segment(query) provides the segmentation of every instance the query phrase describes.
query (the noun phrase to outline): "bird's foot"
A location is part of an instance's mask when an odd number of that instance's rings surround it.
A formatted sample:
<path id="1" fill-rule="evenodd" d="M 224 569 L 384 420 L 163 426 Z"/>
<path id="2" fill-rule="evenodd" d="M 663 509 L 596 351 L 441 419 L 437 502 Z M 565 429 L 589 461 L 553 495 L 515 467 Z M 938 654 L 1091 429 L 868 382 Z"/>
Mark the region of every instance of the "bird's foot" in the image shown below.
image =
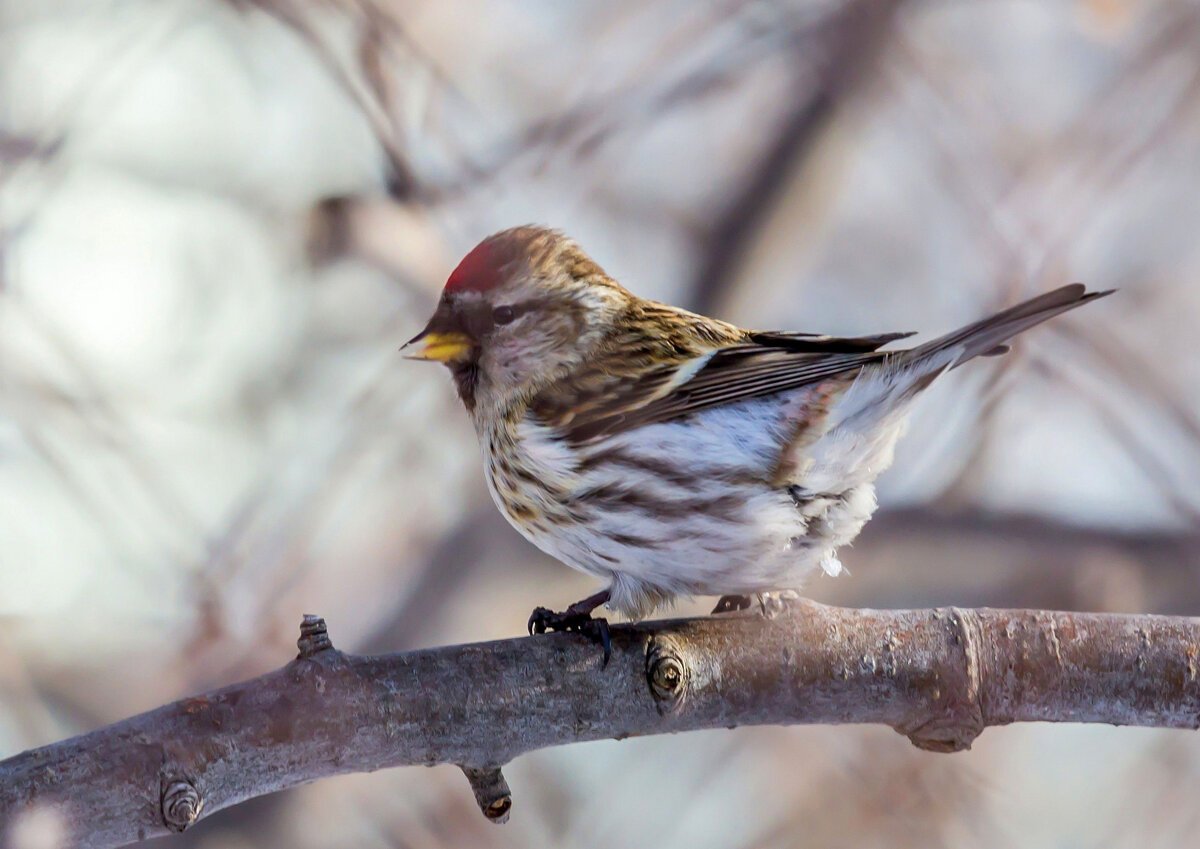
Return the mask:
<path id="1" fill-rule="evenodd" d="M 799 594 L 794 590 L 779 590 L 758 593 L 757 597 L 763 617 L 767 619 L 774 619 L 786 610 L 788 603 L 800 599 Z"/>
<path id="2" fill-rule="evenodd" d="M 731 595 L 723 595 L 717 603 L 710 615 L 734 612 L 748 609 L 752 603 L 751 597 L 746 595 Z"/>
<path id="3" fill-rule="evenodd" d="M 785 610 L 789 602 L 801 598 L 795 590 L 778 590 L 755 593 L 754 596 L 733 594 L 722 596 L 712 611 L 712 615 L 746 610 L 752 606 L 754 599 L 758 602 L 762 615 L 768 619 L 773 619 Z"/>
<path id="4" fill-rule="evenodd" d="M 611 655 L 611 641 L 608 621 L 604 618 L 591 616 L 595 608 L 608 601 L 610 592 L 604 591 L 569 606 L 565 611 L 556 612 L 544 607 L 535 608 L 528 621 L 528 630 L 531 635 L 555 631 L 581 634 L 603 648 L 603 662 L 602 666 L 606 667 Z"/>

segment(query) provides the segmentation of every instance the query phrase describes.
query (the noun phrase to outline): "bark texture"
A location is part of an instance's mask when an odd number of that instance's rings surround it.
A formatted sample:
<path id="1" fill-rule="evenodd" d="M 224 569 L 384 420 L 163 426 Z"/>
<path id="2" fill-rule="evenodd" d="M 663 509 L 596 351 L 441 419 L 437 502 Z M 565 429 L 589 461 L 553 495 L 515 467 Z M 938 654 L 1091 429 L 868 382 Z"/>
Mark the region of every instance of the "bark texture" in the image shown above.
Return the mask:
<path id="1" fill-rule="evenodd" d="M 59 812 L 74 844 L 107 848 L 178 830 L 239 801 L 331 775 L 405 765 L 460 764 L 484 814 L 498 823 L 508 817 L 512 799 L 499 767 L 528 750 L 581 741 L 741 725 L 819 723 L 881 723 L 893 727 L 921 748 L 945 753 L 965 749 L 986 726 L 1022 721 L 1090 722 L 1195 729 L 1200 719 L 1200 618 L 984 609 L 852 610 L 799 601 L 771 620 L 754 613 L 613 627 L 613 659 L 603 668 L 600 649 L 576 635 L 547 635 L 378 656 L 352 656 L 333 649 L 321 619 L 305 617 L 296 660 L 259 678 L 165 706 L 99 730 L 0 761 L 0 840 L 22 813 L 50 805 Z"/>

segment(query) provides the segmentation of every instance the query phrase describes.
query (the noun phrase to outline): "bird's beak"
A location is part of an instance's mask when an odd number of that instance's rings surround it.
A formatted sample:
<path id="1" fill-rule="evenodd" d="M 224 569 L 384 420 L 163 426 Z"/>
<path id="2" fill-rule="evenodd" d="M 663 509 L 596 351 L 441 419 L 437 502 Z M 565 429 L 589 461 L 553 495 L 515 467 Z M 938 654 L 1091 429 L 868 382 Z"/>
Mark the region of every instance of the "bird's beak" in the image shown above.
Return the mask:
<path id="1" fill-rule="evenodd" d="M 448 364 L 468 359 L 474 345 L 467 335 L 457 331 L 435 332 L 426 329 L 400 348 L 408 359 L 435 361 Z"/>

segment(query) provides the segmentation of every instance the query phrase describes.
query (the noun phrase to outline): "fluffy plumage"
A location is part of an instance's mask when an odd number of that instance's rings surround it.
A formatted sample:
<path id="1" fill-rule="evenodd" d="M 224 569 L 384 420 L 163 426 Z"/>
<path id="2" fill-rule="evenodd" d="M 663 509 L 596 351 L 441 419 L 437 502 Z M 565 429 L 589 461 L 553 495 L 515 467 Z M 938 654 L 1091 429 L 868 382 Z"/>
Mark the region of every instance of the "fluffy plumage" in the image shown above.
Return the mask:
<path id="1" fill-rule="evenodd" d="M 553 230 L 524 226 L 493 235 L 472 250 L 452 274 L 429 326 L 409 345 L 425 342 L 414 356 L 447 363 L 480 439 L 491 495 L 508 520 L 533 543 L 553 556 L 606 582 L 610 607 L 637 618 L 679 595 L 747 594 L 797 587 L 817 569 L 840 572 L 836 550 L 854 538 L 877 506 L 872 482 L 892 461 L 893 449 L 913 398 L 941 373 L 974 357 L 1003 352 L 1005 340 L 1040 322 L 1108 293 L 1087 293 L 1080 284 L 1062 287 L 913 349 L 879 350 L 907 332 L 844 339 L 802 333 L 753 331 L 636 297 L 621 287 L 571 241 Z"/>

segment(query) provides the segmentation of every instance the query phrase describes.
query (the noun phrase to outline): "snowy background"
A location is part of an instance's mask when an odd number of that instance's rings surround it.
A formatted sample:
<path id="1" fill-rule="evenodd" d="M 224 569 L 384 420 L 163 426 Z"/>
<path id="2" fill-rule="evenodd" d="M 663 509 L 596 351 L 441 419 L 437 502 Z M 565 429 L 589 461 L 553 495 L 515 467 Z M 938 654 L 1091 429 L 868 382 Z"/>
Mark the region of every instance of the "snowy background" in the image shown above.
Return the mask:
<path id="1" fill-rule="evenodd" d="M 488 232 L 531 221 L 563 228 L 630 289 L 748 325 L 853 334 L 909 329 L 934 334 L 1074 279 L 1120 293 L 1029 334 L 1010 356 L 958 371 L 931 390 L 880 489 L 883 510 L 844 559 L 851 576 L 814 582 L 814 598 L 871 607 L 981 604 L 1197 614 L 1200 603 L 1200 6 L 1154 0 L 826 2 L 394 2 L 386 0 L 10 0 L 0 3 L 0 757 L 279 666 L 292 656 L 301 613 L 322 613 L 340 649 L 378 652 L 518 634 L 534 605 L 562 606 L 597 588 L 525 544 L 489 504 L 472 431 L 443 369 L 401 360 L 395 349 L 421 327 L 456 259 Z M 988 730 L 968 754 L 932 756 L 884 728 L 760 728 L 588 744 L 531 754 L 512 764 L 513 819 L 500 829 L 485 822 L 457 768 L 407 769 L 329 780 L 213 815 L 171 845 L 209 847 L 655 846 L 660 847 L 1082 847 L 1191 845 L 1200 822 L 1200 739 L 1186 732 L 1028 726 Z"/>

